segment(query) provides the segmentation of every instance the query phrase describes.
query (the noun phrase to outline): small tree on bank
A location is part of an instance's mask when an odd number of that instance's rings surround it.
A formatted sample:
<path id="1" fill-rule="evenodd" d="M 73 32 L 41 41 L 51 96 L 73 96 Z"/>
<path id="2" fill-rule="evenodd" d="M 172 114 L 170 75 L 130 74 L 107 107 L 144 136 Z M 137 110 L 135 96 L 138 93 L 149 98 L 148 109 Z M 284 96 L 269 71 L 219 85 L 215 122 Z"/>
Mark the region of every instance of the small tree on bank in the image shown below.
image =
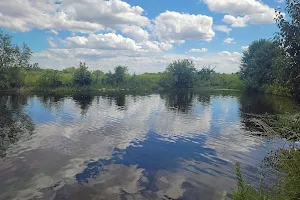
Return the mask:
<path id="1" fill-rule="evenodd" d="M 85 63 L 80 62 L 79 68 L 77 68 L 74 74 L 73 81 L 75 85 L 80 86 L 87 86 L 91 85 L 92 81 L 92 75 L 90 71 L 88 71 L 88 68 Z"/>
<path id="2" fill-rule="evenodd" d="M 164 88 L 173 88 L 177 89 L 192 88 L 194 85 L 196 81 L 197 71 L 195 67 L 193 62 L 188 60 L 189 59 L 183 59 L 185 60 L 181 60 L 175 61 L 168 66 L 166 70 L 163 74 L 161 79 L 159 85 Z"/>

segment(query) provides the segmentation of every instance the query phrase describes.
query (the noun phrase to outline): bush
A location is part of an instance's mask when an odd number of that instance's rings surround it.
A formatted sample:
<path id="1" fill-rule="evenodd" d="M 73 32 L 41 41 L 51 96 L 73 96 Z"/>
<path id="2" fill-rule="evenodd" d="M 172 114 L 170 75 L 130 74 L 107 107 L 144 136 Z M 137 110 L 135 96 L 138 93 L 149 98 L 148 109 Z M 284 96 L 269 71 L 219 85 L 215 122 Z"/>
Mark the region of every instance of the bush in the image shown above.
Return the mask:
<path id="1" fill-rule="evenodd" d="M 76 69 L 73 79 L 73 83 L 78 86 L 87 86 L 91 85 L 92 81 L 92 75 L 90 71 L 88 71 L 88 68 L 85 63 L 80 62 L 80 64 L 79 68 Z"/>
<path id="2" fill-rule="evenodd" d="M 285 96 L 290 96 L 291 94 L 291 93 L 288 87 L 282 86 L 284 85 L 274 84 L 268 84 L 263 86 L 263 90 L 265 93 L 278 95 Z"/>
<path id="3" fill-rule="evenodd" d="M 55 70 L 47 69 L 42 74 L 38 82 L 38 86 L 42 88 L 53 88 L 57 87 L 62 86 L 62 83 L 59 72 Z"/>

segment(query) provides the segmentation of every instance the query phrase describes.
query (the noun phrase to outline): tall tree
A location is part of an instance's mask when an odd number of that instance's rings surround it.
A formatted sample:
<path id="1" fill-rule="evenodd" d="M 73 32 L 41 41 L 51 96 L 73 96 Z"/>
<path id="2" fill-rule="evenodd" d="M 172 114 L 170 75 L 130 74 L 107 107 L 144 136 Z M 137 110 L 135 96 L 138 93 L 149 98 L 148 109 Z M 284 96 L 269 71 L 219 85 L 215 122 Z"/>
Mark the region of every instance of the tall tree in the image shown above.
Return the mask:
<path id="1" fill-rule="evenodd" d="M 80 86 L 86 86 L 91 85 L 92 81 L 92 75 L 90 71 L 88 71 L 88 66 L 87 68 L 86 63 L 84 63 L 80 62 L 80 64 L 79 68 L 76 69 L 73 79 L 74 84 Z"/>
<path id="2" fill-rule="evenodd" d="M 197 71 L 195 67 L 193 62 L 186 59 L 182 60 L 175 61 L 169 65 L 164 73 L 160 82 L 160 86 L 164 88 L 174 88 L 178 89 L 191 88 L 194 86 L 196 79 L 196 73 Z"/>
<path id="3" fill-rule="evenodd" d="M 99 80 L 99 76 L 103 74 L 105 74 L 100 70 L 97 70 L 93 71 L 93 76 L 94 74 L 96 78 L 95 83 L 97 84 Z"/>
<path id="4" fill-rule="evenodd" d="M 16 87 L 21 85 L 20 67 L 21 68 L 28 67 L 29 65 L 29 60 L 31 56 L 31 52 L 29 48 L 26 44 L 22 44 L 22 48 L 15 44 L 12 44 L 11 36 L 5 34 L 4 35 L 2 31 L 0 31 L 0 87 Z"/>
<path id="5" fill-rule="evenodd" d="M 276 10 L 277 16 L 276 20 L 279 30 L 276 36 L 276 40 L 280 43 L 280 47 L 282 48 L 285 53 L 285 64 L 283 65 L 285 73 L 282 75 L 285 75 L 287 79 L 287 83 L 292 93 L 295 97 L 300 98 L 300 0 L 286 0 L 286 14 L 288 14 L 288 17 L 281 12 Z"/>
<path id="6" fill-rule="evenodd" d="M 250 45 L 248 50 L 243 52 L 243 55 L 241 63 L 241 78 L 245 83 L 248 88 L 254 89 L 258 89 L 264 85 L 264 84 L 268 84 L 272 83 L 275 78 L 274 73 L 274 63 L 278 53 L 278 47 L 274 42 L 263 39 L 252 42 L 254 43 Z"/>
<path id="7" fill-rule="evenodd" d="M 125 80 L 125 76 L 128 71 L 128 67 L 126 66 L 117 66 L 115 69 L 114 76 L 116 84 L 120 84 L 124 82 Z"/>

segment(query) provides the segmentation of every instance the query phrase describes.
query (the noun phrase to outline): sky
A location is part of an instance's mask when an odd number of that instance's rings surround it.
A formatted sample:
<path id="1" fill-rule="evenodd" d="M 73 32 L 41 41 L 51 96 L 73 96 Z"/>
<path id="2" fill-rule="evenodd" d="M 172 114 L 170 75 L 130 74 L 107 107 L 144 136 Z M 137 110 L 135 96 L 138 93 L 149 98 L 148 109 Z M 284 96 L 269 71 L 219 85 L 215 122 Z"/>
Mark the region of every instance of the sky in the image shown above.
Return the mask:
<path id="1" fill-rule="evenodd" d="M 13 36 L 13 42 L 18 44 L 27 43 L 33 52 L 31 63 L 37 62 L 41 68 L 63 69 L 72 66 L 78 66 L 80 61 L 85 62 L 92 70 L 99 69 L 105 72 L 112 70 L 119 65 L 127 65 L 130 73 L 161 72 L 174 60 L 183 59 L 189 59 L 193 61 L 197 69 L 204 67 L 212 67 L 219 73 L 233 73 L 238 71 L 242 54 L 253 41 L 262 38 L 272 38 L 278 27 L 274 22 L 276 8 L 284 8 L 284 0 L 265 0 L 261 1 L 255 0 L 11 0 L 7 1 L 1 0 L 0 5 L 0 28 L 6 33 Z"/>

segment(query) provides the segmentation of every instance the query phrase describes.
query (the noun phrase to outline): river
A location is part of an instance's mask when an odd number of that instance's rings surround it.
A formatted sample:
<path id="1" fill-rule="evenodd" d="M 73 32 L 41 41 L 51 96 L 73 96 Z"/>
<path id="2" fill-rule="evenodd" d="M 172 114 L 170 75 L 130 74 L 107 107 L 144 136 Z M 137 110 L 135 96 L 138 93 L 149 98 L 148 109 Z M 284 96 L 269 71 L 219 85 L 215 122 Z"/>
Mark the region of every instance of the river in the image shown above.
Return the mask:
<path id="1" fill-rule="evenodd" d="M 157 94 L 136 94 L 116 93 L 98 94 L 90 93 L 64 94 L 42 93 L 26 95 L 8 94 L 0 94 L 0 200 L 17 199 L 58 199 L 86 200 L 107 199 L 117 200 L 146 199 L 186 199 L 217 200 L 230 198 L 230 192 L 236 186 L 235 163 L 239 162 L 246 179 L 255 183 L 260 177 L 263 159 L 275 145 L 281 145 L 285 140 L 262 137 L 253 135 L 247 121 L 252 114 L 281 114 L 299 111 L 299 107 L 287 98 L 264 95 L 243 93 L 235 91 L 204 91 L 200 92 L 184 92 Z"/>

